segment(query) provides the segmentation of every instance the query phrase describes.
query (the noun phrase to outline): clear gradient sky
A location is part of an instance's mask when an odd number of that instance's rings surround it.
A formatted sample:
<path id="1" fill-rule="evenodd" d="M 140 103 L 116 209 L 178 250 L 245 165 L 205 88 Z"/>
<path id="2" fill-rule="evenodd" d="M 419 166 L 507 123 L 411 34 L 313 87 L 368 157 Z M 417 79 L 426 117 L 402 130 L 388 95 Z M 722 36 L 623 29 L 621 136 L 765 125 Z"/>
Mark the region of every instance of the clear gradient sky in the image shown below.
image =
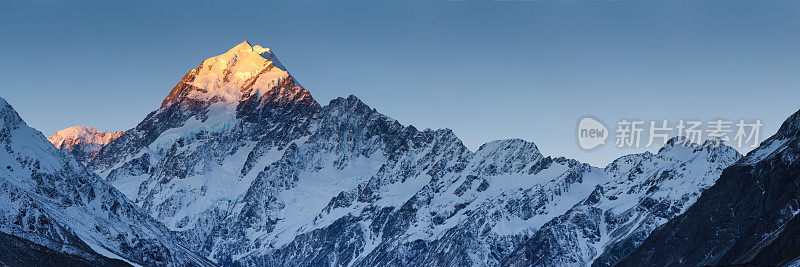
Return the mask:
<path id="1" fill-rule="evenodd" d="M 0 9 L 1 96 L 7 99 L 30 125 L 47 134 L 76 124 L 114 131 L 132 128 L 158 105 L 182 76 L 206 58 L 220 54 L 244 40 L 272 48 L 284 65 L 323 105 L 335 97 L 353 94 L 383 113 L 418 128 L 451 128 L 471 150 L 494 139 L 519 138 L 535 142 L 545 155 L 565 156 L 603 167 L 617 156 L 645 150 L 605 148 L 583 152 L 576 143 L 576 124 L 586 114 L 612 124 L 621 119 L 762 119 L 762 137 L 773 134 L 785 118 L 800 108 L 800 1 L 474 1 L 283 1 L 279 2 L 211 1 L 38 1 L 5 1 Z"/>

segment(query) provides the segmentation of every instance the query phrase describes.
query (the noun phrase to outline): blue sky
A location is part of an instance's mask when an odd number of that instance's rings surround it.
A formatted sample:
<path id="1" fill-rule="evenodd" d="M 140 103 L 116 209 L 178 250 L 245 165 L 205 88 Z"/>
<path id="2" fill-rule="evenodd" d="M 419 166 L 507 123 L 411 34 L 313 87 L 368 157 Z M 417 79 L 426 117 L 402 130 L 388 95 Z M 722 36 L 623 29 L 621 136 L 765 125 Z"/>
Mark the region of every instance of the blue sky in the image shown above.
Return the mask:
<path id="1" fill-rule="evenodd" d="M 124 130 L 134 127 L 146 114 L 155 109 L 183 75 L 206 58 L 219 54 L 244 40 L 272 48 L 285 66 L 324 105 L 333 98 L 353 94 L 383 113 L 418 128 L 450 128 L 472 149 L 494 139 L 519 138 L 535 142 L 545 155 L 570 157 L 602 167 L 619 155 L 645 151 L 641 149 L 617 149 L 609 146 L 583 152 L 577 145 L 576 125 L 586 114 L 606 122 L 610 129 L 620 119 L 662 120 L 762 119 L 762 137 L 773 134 L 785 118 L 800 108 L 800 1 L 457 1 L 305 1 L 259 2 L 170 1 L 148 2 L 120 1 L 8 1 L 0 11 L 0 47 L 2 82 L 0 92 L 32 126 L 47 134 L 74 125 L 87 125 L 103 130 Z"/>

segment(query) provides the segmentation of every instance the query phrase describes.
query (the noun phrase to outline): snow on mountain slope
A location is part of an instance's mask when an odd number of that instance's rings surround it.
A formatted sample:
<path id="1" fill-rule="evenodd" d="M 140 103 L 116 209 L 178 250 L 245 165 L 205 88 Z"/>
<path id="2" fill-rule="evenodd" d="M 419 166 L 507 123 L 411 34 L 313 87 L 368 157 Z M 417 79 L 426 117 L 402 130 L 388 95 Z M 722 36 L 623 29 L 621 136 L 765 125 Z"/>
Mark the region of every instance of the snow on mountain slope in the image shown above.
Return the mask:
<path id="1" fill-rule="evenodd" d="M 643 265 L 736 265 L 779 266 L 795 264 L 800 256 L 800 218 L 800 171 L 800 111 L 797 111 L 784 122 L 776 134 L 766 140 L 740 160 L 724 170 L 715 184 L 703 193 L 701 197 L 687 211 L 656 230 L 634 251 L 619 262 L 624 266 Z"/>
<path id="2" fill-rule="evenodd" d="M 160 108 L 147 116 L 139 125 L 108 145 L 88 165 L 160 221 L 193 241 L 194 246 L 222 262 L 231 261 L 271 264 L 287 264 L 314 261 L 306 256 L 278 263 L 271 253 L 302 243 L 301 234 L 312 234 L 359 215 L 347 227 L 359 227 L 359 242 L 348 245 L 353 255 L 323 254 L 339 257 L 342 265 L 359 260 L 378 263 L 389 259 L 384 256 L 369 256 L 379 246 L 389 246 L 383 239 L 409 244 L 417 239 L 438 240 L 447 231 L 476 217 L 488 218 L 492 230 L 485 235 L 494 235 L 505 251 L 511 250 L 513 242 L 571 206 L 591 191 L 601 179 L 598 170 L 571 160 L 543 157 L 533 144 L 518 140 L 501 141 L 488 144 L 479 152 L 470 152 L 450 130 L 417 130 L 378 113 L 354 97 L 336 99 L 323 109 L 288 74 L 269 50 L 242 43 L 224 54 L 207 60 L 186 75 L 163 102 Z M 484 250 L 496 245 L 494 241 L 481 243 L 481 259 L 459 258 L 463 262 L 496 262 L 500 257 Z M 393 223 L 370 230 L 361 226 L 389 219 Z M 331 245 L 317 242 L 303 245 L 313 250 Z"/>
<path id="3" fill-rule="evenodd" d="M 280 157 L 289 142 L 305 134 L 309 117 L 320 108 L 307 91 L 294 81 L 281 67 L 268 50 L 244 42 L 224 54 L 207 60 L 186 75 L 163 102 L 161 107 L 147 116 L 139 125 L 108 145 L 89 166 L 96 170 L 110 182 L 173 230 L 183 229 L 194 224 L 198 215 L 209 207 L 230 205 L 243 194 L 255 177 L 250 168 L 260 167 Z"/>
<path id="4" fill-rule="evenodd" d="M 180 241 L 162 225 L 141 211 L 116 190 L 102 181 L 98 176 L 85 170 L 82 165 L 51 145 L 41 133 L 26 125 L 12 107 L 4 99 L 0 99 L 0 158 L 0 231 L 23 238 L 58 252 L 93 261 L 97 260 L 96 253 L 112 258 L 120 258 L 132 263 L 147 265 L 204 265 L 210 262 L 185 249 L 186 244 Z"/>
<path id="5" fill-rule="evenodd" d="M 55 132 L 52 136 L 47 138 L 53 145 L 75 158 L 80 162 L 84 164 L 91 160 L 102 147 L 121 136 L 124 132 L 110 132 L 98 131 L 92 127 L 75 126 Z"/>
<path id="6" fill-rule="evenodd" d="M 401 125 L 352 97 L 333 100 L 312 118 L 312 135 L 293 142 L 279 160 L 262 169 L 240 202 L 227 209 L 214 212 L 218 220 L 206 219 L 195 227 L 214 227 L 192 232 L 222 264 L 237 262 L 249 265 L 378 265 L 398 262 L 417 265 L 429 262 L 446 266 L 446 258 L 426 251 L 411 251 L 403 248 L 420 241 L 453 244 L 446 233 L 480 229 L 466 227 L 476 220 L 483 221 L 487 230 L 477 236 L 469 246 L 478 257 L 458 253 L 453 261 L 463 264 L 490 264 L 498 260 L 492 249 L 498 246 L 509 252 L 516 240 L 574 204 L 593 189 L 601 180 L 600 171 L 571 160 L 544 158 L 532 143 L 516 140 L 499 141 L 487 144 L 477 154 L 470 151 L 448 130 L 423 130 Z"/>
<path id="7" fill-rule="evenodd" d="M 610 266 L 632 251 L 656 228 L 684 211 L 695 202 L 703 191 L 714 183 L 724 168 L 736 162 L 742 156 L 732 148 L 724 145 L 716 146 L 711 141 L 702 145 L 690 144 L 684 139 L 672 138 L 656 155 L 648 152 L 624 156 L 609 164 L 605 169 L 608 179 L 583 200 L 568 211 L 549 222 L 519 247 L 516 252 L 504 260 L 504 265 L 531 265 Z"/>
<path id="8" fill-rule="evenodd" d="M 253 47 L 246 40 L 225 53 L 208 59 L 202 62 L 200 66 L 187 73 L 181 81 L 162 103 L 162 109 L 169 107 L 182 102 L 187 106 L 204 103 L 217 103 L 231 107 L 235 107 L 245 100 L 254 100 L 271 101 L 286 104 L 301 102 L 314 102 L 307 91 L 294 82 L 293 78 L 270 50 L 257 45 Z"/>
<path id="9" fill-rule="evenodd" d="M 645 198 L 663 202 L 675 200 L 674 206 L 687 205 L 715 176 L 698 167 L 716 153 L 664 148 L 663 153 L 631 156 L 647 166 L 647 174 L 637 173 L 635 168 L 615 171 L 603 170 L 569 159 L 542 156 L 535 144 L 518 139 L 489 142 L 473 153 L 449 130 L 419 130 L 384 116 L 354 96 L 335 99 L 322 108 L 286 71 L 271 51 L 245 42 L 189 71 L 157 109 L 136 126 L 103 148 L 88 166 L 157 219 L 190 241 L 194 250 L 203 252 L 222 265 L 280 266 L 293 265 L 413 265 L 418 266 L 497 265 L 550 222 L 580 205 L 600 186 L 621 200 L 602 202 L 625 209 L 600 208 L 614 211 L 621 221 L 627 220 Z M 608 234 L 615 241 L 591 242 L 596 247 L 627 238 L 626 234 Z M 674 192 L 665 188 L 648 191 L 654 184 L 677 186 Z M 674 176 L 649 177 L 676 168 Z M 588 263 L 602 252 L 598 249 L 583 262 Z M 652 221 L 662 223 L 660 215 L 650 216 Z M 623 173 L 635 173 L 629 182 Z M 710 167 L 724 164 L 721 158 Z"/>

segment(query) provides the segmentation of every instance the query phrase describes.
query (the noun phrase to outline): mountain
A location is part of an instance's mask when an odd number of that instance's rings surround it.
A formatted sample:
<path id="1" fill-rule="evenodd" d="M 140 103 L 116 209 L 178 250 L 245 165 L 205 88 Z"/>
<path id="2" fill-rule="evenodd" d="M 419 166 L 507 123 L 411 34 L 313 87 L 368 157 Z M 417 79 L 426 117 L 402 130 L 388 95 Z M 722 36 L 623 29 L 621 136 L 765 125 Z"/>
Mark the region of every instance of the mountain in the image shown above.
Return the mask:
<path id="1" fill-rule="evenodd" d="M 797 265 L 800 261 L 800 217 L 796 216 L 800 211 L 800 110 L 789 117 L 782 125 L 777 133 L 763 142 L 759 146 L 733 165 L 723 171 L 717 183 L 704 192 L 694 205 L 683 214 L 673 219 L 652 233 L 641 246 L 620 262 L 620 266 L 645 265 L 721 265 L 748 264 L 773 266 L 786 264 Z"/>
<path id="2" fill-rule="evenodd" d="M 696 201 L 702 191 L 713 185 L 723 169 L 741 158 L 740 154 L 731 147 L 709 141 L 701 145 L 692 144 L 685 139 L 675 137 L 655 154 L 648 152 L 624 156 L 612 162 L 604 170 L 608 178 L 605 182 L 597 186 L 592 193 L 565 213 L 555 218 L 544 225 L 503 262 L 504 265 L 535 265 L 539 266 L 578 265 L 610 266 L 635 249 L 656 228 L 682 213 Z"/>
<path id="3" fill-rule="evenodd" d="M 5 100 L 0 97 L 0 163 L 0 231 L 4 233 L 2 239 L 10 241 L 2 246 L 4 256 L 0 259 L 9 264 L 25 263 L 38 264 L 74 264 L 85 263 L 93 265 L 118 262 L 107 258 L 122 259 L 130 263 L 146 265 L 209 265 L 208 261 L 186 249 L 187 245 L 170 232 L 161 224 L 151 218 L 98 176 L 86 170 L 84 166 L 50 144 L 41 133 L 28 126 Z M 13 255 L 32 255 L 41 259 L 22 258 L 14 260 Z"/>
<path id="4" fill-rule="evenodd" d="M 353 96 L 335 99 L 323 108 L 289 74 L 270 50 L 244 42 L 223 54 L 209 59 L 185 75 L 156 110 L 135 127 L 103 148 L 88 165 L 154 217 L 190 240 L 197 250 L 207 253 L 219 262 L 276 265 L 322 262 L 353 263 L 357 260 L 374 264 L 392 260 L 376 247 L 401 242 L 411 246 L 419 237 L 433 241 L 452 227 L 468 228 L 471 218 L 485 218 L 493 230 L 480 233 L 482 259 L 472 259 L 464 253 L 454 260 L 465 262 L 495 262 L 533 227 L 559 210 L 565 210 L 600 182 L 597 169 L 573 160 L 543 157 L 532 143 L 516 139 L 489 143 L 477 152 L 470 152 L 450 130 L 418 130 L 382 115 Z M 530 226 L 513 226 L 521 222 L 531 222 Z M 488 235 L 497 240 L 482 242 Z M 340 239 L 353 241 L 335 245 Z M 339 231 L 335 227 L 346 227 L 349 231 Z"/>
<path id="5" fill-rule="evenodd" d="M 378 265 L 443 265 L 492 264 L 513 248 L 514 244 L 541 221 L 572 205 L 580 196 L 589 193 L 599 179 L 592 167 L 572 160 L 544 158 L 532 143 L 519 140 L 507 140 L 490 143 L 472 153 L 448 130 L 418 130 L 385 117 L 352 96 L 346 99 L 335 99 L 315 117 L 313 134 L 292 144 L 281 158 L 261 170 L 243 198 L 213 232 L 228 233 L 212 241 L 214 255 L 242 255 L 239 259 L 222 257 L 221 264 L 231 260 L 248 265 L 315 265 L 319 264 L 371 266 Z"/>
<path id="6" fill-rule="evenodd" d="M 187 240 L 193 248 L 222 265 L 286 266 L 335 265 L 371 266 L 376 265 L 498 265 L 532 240 L 533 236 L 568 212 L 578 213 L 579 207 L 605 210 L 614 218 L 595 218 L 595 229 L 634 229 L 633 233 L 602 233 L 603 240 L 576 242 L 574 246 L 610 247 L 581 252 L 583 265 L 604 254 L 604 258 L 620 257 L 636 246 L 623 244 L 641 242 L 642 235 L 686 209 L 702 190 L 712 184 L 720 170 L 740 156 L 726 147 L 712 149 L 704 146 L 666 147 L 656 155 L 646 153 L 625 158 L 612 168 L 600 169 L 564 157 L 555 158 L 542 155 L 534 143 L 517 139 L 492 141 L 471 152 L 450 130 L 420 130 L 383 115 L 354 96 L 334 99 L 322 107 L 287 71 L 271 50 L 244 42 L 220 55 L 206 60 L 185 75 L 158 108 L 136 126 L 102 148 L 87 166 L 113 185 L 150 215 Z M 593 204 L 586 201 L 593 196 L 607 199 Z M 673 190 L 666 186 L 681 186 Z"/>
<path id="7" fill-rule="evenodd" d="M 97 153 L 103 146 L 121 136 L 125 132 L 110 132 L 98 131 L 92 127 L 75 126 L 55 132 L 52 136 L 47 138 L 53 145 L 75 158 L 80 162 L 84 164 L 88 163 Z"/>

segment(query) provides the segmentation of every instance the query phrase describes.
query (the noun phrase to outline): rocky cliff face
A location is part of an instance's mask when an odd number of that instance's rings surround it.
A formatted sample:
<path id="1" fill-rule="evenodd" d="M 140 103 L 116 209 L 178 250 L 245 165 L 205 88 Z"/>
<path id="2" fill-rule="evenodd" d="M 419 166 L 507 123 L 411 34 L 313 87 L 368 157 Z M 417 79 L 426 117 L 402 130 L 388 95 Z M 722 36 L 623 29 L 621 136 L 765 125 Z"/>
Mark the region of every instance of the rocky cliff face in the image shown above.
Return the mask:
<path id="1" fill-rule="evenodd" d="M 87 263 L 105 263 L 109 258 L 119 258 L 131 263 L 147 265 L 206 265 L 211 263 L 188 250 L 186 245 L 159 223 L 128 201 L 124 196 L 93 173 L 87 171 L 84 166 L 51 145 L 42 134 L 26 125 L 13 108 L 0 98 L 0 160 L 0 232 L 28 240 L 37 245 L 18 243 L 15 247 L 12 243 L 10 248 L 21 249 L 28 252 L 42 247 L 59 254 L 45 253 L 61 260 L 65 258 Z"/>
<path id="2" fill-rule="evenodd" d="M 799 243 L 800 221 L 796 215 L 800 212 L 800 162 L 800 111 L 787 119 L 776 134 L 765 141 L 756 149 L 732 166 L 724 170 L 716 184 L 704 192 L 697 202 L 684 213 L 657 230 L 635 251 L 618 264 L 623 266 L 634 265 L 726 265 L 739 264 L 778 265 L 792 263 L 796 264 L 800 251 Z"/>

